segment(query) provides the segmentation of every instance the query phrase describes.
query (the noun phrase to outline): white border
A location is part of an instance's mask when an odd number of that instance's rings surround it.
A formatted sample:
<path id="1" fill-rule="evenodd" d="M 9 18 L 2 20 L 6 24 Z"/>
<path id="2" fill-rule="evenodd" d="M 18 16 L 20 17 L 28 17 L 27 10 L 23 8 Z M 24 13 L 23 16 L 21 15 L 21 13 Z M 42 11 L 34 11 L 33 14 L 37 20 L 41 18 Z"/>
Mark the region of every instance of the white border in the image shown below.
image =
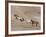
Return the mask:
<path id="1" fill-rule="evenodd" d="M 25 4 L 13 3 L 9 3 L 8 6 L 8 14 L 9 12 L 8 21 L 8 34 L 19 34 L 23 33 L 21 34 L 28 33 L 38 33 L 43 32 L 43 10 L 42 12 L 43 8 L 43 5 L 31 4 Z M 22 6 L 40 6 L 41 8 L 41 30 L 34 30 L 22 31 L 11 31 L 11 5 Z"/>

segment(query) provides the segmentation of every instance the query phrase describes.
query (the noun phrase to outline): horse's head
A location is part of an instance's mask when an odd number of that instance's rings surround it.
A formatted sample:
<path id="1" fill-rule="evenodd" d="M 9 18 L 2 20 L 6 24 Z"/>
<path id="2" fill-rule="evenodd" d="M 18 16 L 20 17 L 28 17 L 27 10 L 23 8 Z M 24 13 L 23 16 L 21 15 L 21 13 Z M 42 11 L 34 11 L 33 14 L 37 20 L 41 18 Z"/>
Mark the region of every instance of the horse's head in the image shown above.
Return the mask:
<path id="1" fill-rule="evenodd" d="M 16 17 L 20 17 L 19 16 L 15 14 L 14 16 Z"/>

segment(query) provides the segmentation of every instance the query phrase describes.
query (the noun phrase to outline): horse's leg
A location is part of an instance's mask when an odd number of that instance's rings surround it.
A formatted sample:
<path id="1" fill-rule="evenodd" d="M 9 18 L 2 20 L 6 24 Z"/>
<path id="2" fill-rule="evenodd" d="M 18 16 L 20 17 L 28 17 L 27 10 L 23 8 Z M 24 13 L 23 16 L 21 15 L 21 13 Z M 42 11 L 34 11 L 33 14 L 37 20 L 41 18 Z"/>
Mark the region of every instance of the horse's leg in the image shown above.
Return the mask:
<path id="1" fill-rule="evenodd" d="M 31 21 L 32 23 L 31 23 L 33 27 L 33 25 L 33 21 Z"/>
<path id="2" fill-rule="evenodd" d="M 32 25 L 33 27 L 33 22 Z"/>
<path id="3" fill-rule="evenodd" d="M 38 23 L 38 21 L 36 24 L 36 28 Z"/>
<path id="4" fill-rule="evenodd" d="M 37 28 L 37 24 L 36 22 L 36 26 Z"/>

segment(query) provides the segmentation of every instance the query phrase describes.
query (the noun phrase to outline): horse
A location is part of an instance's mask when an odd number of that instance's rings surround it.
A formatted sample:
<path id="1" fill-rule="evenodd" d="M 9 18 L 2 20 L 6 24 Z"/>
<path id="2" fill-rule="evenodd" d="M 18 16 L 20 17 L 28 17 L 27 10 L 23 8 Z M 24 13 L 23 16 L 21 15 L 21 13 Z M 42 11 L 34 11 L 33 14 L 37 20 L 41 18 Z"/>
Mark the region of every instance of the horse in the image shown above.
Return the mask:
<path id="1" fill-rule="evenodd" d="M 21 22 L 24 21 L 24 18 L 19 17 L 18 15 L 13 15 L 17 18 L 15 19 L 19 19 Z"/>
<path id="2" fill-rule="evenodd" d="M 32 25 L 33 27 L 33 24 L 37 24 L 35 25 L 38 26 L 36 25 L 40 23 L 39 22 L 32 20 L 31 19 Z"/>

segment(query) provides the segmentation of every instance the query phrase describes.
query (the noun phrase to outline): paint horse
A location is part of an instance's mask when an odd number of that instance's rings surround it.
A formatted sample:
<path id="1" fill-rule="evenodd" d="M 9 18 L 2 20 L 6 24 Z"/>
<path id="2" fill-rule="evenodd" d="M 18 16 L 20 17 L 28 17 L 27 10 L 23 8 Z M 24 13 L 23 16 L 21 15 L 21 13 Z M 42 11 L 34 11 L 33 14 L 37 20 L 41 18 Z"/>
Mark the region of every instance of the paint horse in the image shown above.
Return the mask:
<path id="1" fill-rule="evenodd" d="M 17 15 L 13 15 L 17 18 L 15 19 L 19 19 L 21 22 L 24 21 L 24 18 L 21 18 Z"/>

